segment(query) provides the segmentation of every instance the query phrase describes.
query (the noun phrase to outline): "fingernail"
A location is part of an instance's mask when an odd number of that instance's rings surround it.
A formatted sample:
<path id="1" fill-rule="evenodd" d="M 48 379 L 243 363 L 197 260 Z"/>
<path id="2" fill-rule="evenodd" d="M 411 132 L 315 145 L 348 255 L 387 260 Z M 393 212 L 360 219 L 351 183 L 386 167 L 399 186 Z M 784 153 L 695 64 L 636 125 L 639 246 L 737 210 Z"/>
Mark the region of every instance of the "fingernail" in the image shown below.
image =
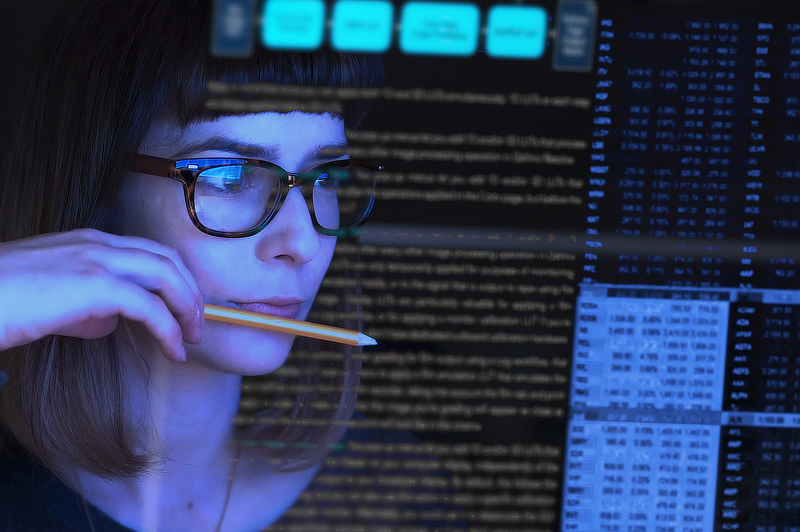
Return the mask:
<path id="1" fill-rule="evenodd" d="M 187 359 L 187 354 L 183 345 L 180 345 L 178 352 L 178 357 L 180 361 L 185 362 Z"/>
<path id="2" fill-rule="evenodd" d="M 196 316 L 196 320 L 198 324 L 198 330 L 197 343 L 201 342 L 204 335 L 205 321 L 203 309 L 199 309 Z"/>

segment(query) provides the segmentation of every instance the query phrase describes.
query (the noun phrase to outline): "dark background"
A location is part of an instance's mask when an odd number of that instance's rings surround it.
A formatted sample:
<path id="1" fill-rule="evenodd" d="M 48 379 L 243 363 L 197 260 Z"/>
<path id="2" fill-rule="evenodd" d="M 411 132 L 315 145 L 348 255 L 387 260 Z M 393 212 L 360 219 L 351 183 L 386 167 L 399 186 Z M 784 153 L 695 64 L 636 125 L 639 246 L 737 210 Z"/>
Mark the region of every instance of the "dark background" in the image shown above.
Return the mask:
<path id="1" fill-rule="evenodd" d="M 55 14 L 59 6 L 63 4 L 63 0 L 2 0 L 0 4 L 0 60 L 3 82 L 0 87 L 0 156 L 3 160 L 11 143 L 14 117 L 22 95 L 24 81 L 28 72 L 34 50 L 43 36 L 49 22 Z"/>

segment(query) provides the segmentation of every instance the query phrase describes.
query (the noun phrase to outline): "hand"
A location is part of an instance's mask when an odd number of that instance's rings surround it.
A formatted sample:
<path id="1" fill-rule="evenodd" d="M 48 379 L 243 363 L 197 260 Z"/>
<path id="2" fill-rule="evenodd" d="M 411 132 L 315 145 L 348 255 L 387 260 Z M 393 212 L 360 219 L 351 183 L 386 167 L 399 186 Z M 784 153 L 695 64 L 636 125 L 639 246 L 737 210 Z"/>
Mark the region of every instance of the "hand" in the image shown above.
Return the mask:
<path id="1" fill-rule="evenodd" d="M 91 339 L 108 335 L 116 329 L 120 317 L 140 322 L 154 335 L 167 359 L 182 362 L 186 357 L 182 341 L 198 344 L 203 336 L 204 320 L 203 313 L 204 301 L 197 283 L 174 249 L 145 238 L 114 235 L 91 229 L 81 229 L 67 232 L 48 234 L 0 244 L 0 350 L 26 344 L 51 334 Z"/>

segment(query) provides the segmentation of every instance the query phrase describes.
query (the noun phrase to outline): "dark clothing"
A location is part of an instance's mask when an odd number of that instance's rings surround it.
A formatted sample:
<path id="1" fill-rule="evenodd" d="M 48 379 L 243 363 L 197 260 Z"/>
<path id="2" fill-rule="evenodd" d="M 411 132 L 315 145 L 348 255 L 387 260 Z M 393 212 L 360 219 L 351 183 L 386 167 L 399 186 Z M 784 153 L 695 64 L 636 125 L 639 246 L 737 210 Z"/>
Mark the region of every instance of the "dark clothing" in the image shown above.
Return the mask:
<path id="1" fill-rule="evenodd" d="M 8 532 L 84 532 L 90 530 L 82 498 L 64 484 L 46 468 L 34 462 L 22 448 L 14 446 L 0 456 L 0 530 Z M 131 532 L 131 530 L 119 524 L 88 503 L 85 506 L 97 532 Z"/>
<path id="2" fill-rule="evenodd" d="M 345 444 L 342 449 L 334 452 L 307 489 L 284 517 L 270 527 L 270 531 L 308 530 L 311 526 L 317 531 L 355 524 L 365 530 L 379 526 L 386 529 L 414 526 L 435 530 L 462 529 L 467 527 L 460 519 L 452 520 L 453 513 L 462 514 L 454 504 L 442 504 L 441 493 L 453 493 L 447 486 L 447 476 L 437 472 L 433 475 L 438 481 L 426 485 L 399 489 L 414 494 L 415 501 L 409 504 L 401 504 L 380 494 L 399 490 L 390 482 L 383 488 L 384 479 L 413 473 L 402 469 L 386 470 L 381 464 L 385 464 L 387 457 L 369 456 L 367 461 L 376 465 L 363 467 L 363 456 L 348 450 Z M 90 520 L 96 532 L 132 532 L 81 498 L 47 469 L 33 461 L 22 448 L 15 446 L 0 454 L 0 532 L 90 532 Z M 416 441 L 410 433 L 356 430 L 347 432 L 343 441 L 408 443 Z M 452 515 L 445 520 L 425 518 L 397 520 L 398 512 L 413 510 Z M 349 458 L 361 463 L 357 469 L 345 466 Z M 392 454 L 388 458 L 393 461 L 403 461 L 404 455 Z M 362 480 L 375 479 L 368 486 Z M 365 500 L 364 493 L 368 493 L 371 500 Z"/>

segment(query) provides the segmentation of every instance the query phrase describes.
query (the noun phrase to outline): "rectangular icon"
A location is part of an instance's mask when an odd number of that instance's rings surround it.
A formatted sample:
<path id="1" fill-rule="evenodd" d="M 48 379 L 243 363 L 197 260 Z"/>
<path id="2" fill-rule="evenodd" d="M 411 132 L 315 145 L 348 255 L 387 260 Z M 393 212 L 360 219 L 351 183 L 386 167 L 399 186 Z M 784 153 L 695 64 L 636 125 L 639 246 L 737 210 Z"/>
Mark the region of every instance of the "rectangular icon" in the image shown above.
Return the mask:
<path id="1" fill-rule="evenodd" d="M 291 50 L 314 50 L 322 46 L 325 24 L 325 3 L 321 0 L 265 0 L 261 36 L 263 45 L 268 48 Z"/>
<path id="2" fill-rule="evenodd" d="M 598 10 L 597 4 L 592 0 L 561 0 L 557 6 L 556 25 L 556 35 L 555 39 L 552 65 L 554 70 L 561 71 L 587 72 L 591 70 L 593 65 L 593 51 L 595 36 L 595 27 L 597 22 Z"/>
<path id="3" fill-rule="evenodd" d="M 547 35 L 547 13 L 545 9 L 537 6 L 523 6 L 500 5 L 490 8 L 486 32 L 486 51 L 488 56 L 495 58 L 524 59 L 538 59 L 544 54 Z"/>
<path id="4" fill-rule="evenodd" d="M 393 28 L 393 5 L 387 0 L 340 0 L 334 4 L 332 20 L 331 45 L 334 50 L 345 52 L 380 53 L 386 52 L 391 44 Z"/>
<path id="5" fill-rule="evenodd" d="M 219 57 L 242 58 L 250 57 L 254 50 L 254 22 L 255 0 L 216 0 L 214 4 L 212 32 L 210 51 L 212 56 Z"/>
<path id="6" fill-rule="evenodd" d="M 412 1 L 405 4 L 402 11 L 400 34 L 400 49 L 405 54 L 432 55 L 469 56 L 474 54 L 477 48 L 478 36 L 480 32 L 480 12 L 476 4 L 461 3 L 424 2 Z"/>

